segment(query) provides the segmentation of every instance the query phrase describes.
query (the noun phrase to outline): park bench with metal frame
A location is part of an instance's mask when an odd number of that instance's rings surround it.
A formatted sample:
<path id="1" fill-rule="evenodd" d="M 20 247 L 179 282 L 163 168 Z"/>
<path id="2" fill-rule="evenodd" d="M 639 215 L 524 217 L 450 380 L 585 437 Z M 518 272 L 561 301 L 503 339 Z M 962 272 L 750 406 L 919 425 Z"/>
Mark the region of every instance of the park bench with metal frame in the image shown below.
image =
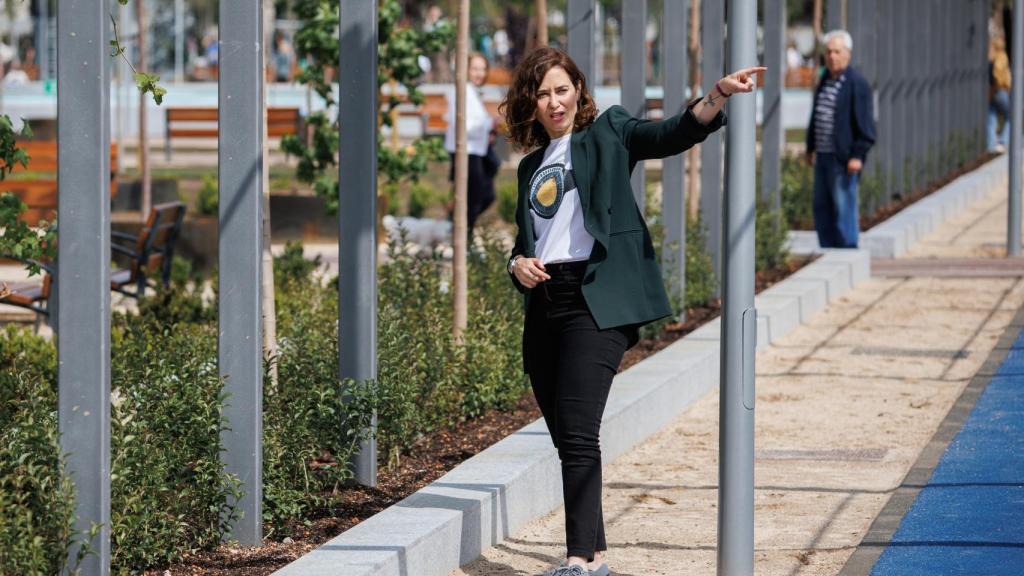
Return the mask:
<path id="1" fill-rule="evenodd" d="M 11 172 L 17 176 L 20 172 L 24 177 L 12 178 L 8 177 L 0 182 L 0 195 L 4 192 L 14 192 L 27 206 L 20 219 L 30 226 L 37 226 L 41 220 L 53 220 L 57 206 L 58 194 L 57 172 L 58 166 L 58 149 L 56 140 L 18 142 L 18 146 L 26 151 L 29 157 L 28 168 L 18 164 L 14 165 Z M 118 149 L 115 142 L 110 147 L 110 189 L 112 199 L 117 193 Z"/>
<path id="2" fill-rule="evenodd" d="M 165 287 L 169 285 L 174 246 L 180 233 L 185 212 L 185 205 L 179 201 L 153 206 L 145 225 L 134 235 L 115 231 L 111 231 L 111 249 L 114 255 L 120 255 L 128 260 L 127 267 L 111 271 L 111 289 L 136 299 L 144 293 L 146 287 L 154 287 L 155 283 L 151 281 L 159 270 L 160 281 Z M 41 318 L 50 316 L 50 300 L 54 292 L 55 268 L 53 264 L 24 259 L 5 254 L 4 258 L 37 265 L 43 270 L 42 281 L 21 281 L 0 283 L 0 303 L 28 309 L 36 313 L 35 327 L 38 332 Z"/>
<path id="3" fill-rule="evenodd" d="M 115 256 L 119 255 L 128 261 L 127 267 L 111 270 L 111 289 L 136 299 L 143 294 L 147 286 L 155 286 L 150 280 L 159 272 L 160 281 L 165 287 L 169 285 L 171 268 L 175 244 L 182 228 L 185 212 L 185 204 L 176 201 L 153 206 L 145 224 L 136 235 L 115 231 L 111 231 L 111 249 Z"/>
<path id="4" fill-rule="evenodd" d="M 211 107 L 194 108 L 168 107 L 165 114 L 166 123 L 165 130 L 165 154 L 168 161 L 172 158 L 172 138 L 217 138 L 219 133 L 218 123 L 219 119 L 219 108 Z M 303 122 L 303 118 L 299 108 L 289 107 L 269 107 L 267 111 L 267 137 L 280 137 L 286 135 L 301 134 Z"/>
<path id="5" fill-rule="evenodd" d="M 22 262 L 38 265 L 42 271 L 42 281 L 29 280 L 10 282 L 0 282 L 0 304 L 9 305 L 27 309 L 35 313 L 34 328 L 37 334 L 44 318 L 50 318 L 50 304 L 51 294 L 54 294 L 54 268 L 48 263 L 14 257 L 5 253 L 2 257 Z"/>

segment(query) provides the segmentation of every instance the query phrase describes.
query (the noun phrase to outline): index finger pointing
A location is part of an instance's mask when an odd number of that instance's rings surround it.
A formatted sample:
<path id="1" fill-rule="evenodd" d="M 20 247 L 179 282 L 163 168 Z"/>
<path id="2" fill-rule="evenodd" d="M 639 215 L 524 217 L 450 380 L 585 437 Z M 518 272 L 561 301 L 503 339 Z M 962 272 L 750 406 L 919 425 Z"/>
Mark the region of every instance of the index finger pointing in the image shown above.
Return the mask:
<path id="1" fill-rule="evenodd" d="M 769 68 L 762 66 L 754 66 L 756 67 L 751 67 L 739 70 L 737 74 L 751 75 L 763 72 Z"/>

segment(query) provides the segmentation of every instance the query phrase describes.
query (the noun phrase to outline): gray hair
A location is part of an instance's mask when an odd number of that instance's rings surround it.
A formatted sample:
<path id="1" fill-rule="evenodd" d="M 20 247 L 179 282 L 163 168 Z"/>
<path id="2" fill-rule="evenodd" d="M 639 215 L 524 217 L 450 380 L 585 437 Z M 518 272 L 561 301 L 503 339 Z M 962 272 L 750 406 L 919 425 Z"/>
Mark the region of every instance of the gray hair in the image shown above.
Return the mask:
<path id="1" fill-rule="evenodd" d="M 837 29 L 828 32 L 824 35 L 823 42 L 826 45 L 836 38 L 842 39 L 843 44 L 847 50 L 852 52 L 853 46 L 853 41 L 851 35 L 846 31 L 841 29 Z"/>

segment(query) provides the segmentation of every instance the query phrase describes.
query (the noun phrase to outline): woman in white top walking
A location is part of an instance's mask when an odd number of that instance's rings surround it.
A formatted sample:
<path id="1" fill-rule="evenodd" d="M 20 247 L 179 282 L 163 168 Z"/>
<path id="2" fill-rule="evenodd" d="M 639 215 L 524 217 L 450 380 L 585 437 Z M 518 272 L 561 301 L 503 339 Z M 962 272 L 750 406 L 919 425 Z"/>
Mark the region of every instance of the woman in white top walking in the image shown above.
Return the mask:
<path id="1" fill-rule="evenodd" d="M 494 178 L 500 166 L 500 162 L 492 147 L 496 122 L 483 104 L 481 89 L 486 80 L 489 69 L 488 61 L 482 54 L 474 52 L 468 56 L 468 84 L 466 88 L 466 118 L 468 158 L 468 172 L 467 193 L 468 197 L 467 216 L 468 231 L 471 236 L 476 218 L 495 201 Z M 448 101 L 448 124 L 445 139 L 445 148 L 449 152 L 451 161 L 449 180 L 454 182 L 455 150 L 455 97 L 454 91 Z"/>

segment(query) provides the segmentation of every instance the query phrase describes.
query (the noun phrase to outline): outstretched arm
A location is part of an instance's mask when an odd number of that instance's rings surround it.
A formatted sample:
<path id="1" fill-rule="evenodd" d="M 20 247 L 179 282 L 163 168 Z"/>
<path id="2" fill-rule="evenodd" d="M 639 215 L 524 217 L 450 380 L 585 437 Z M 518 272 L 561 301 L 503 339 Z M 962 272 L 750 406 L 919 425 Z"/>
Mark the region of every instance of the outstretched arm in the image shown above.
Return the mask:
<path id="1" fill-rule="evenodd" d="M 700 123 L 705 125 L 711 122 L 717 115 L 724 105 L 727 98 L 736 93 L 752 92 L 756 85 L 754 76 L 767 70 L 767 68 L 758 66 L 739 70 L 720 79 L 708 92 L 692 110 Z"/>

